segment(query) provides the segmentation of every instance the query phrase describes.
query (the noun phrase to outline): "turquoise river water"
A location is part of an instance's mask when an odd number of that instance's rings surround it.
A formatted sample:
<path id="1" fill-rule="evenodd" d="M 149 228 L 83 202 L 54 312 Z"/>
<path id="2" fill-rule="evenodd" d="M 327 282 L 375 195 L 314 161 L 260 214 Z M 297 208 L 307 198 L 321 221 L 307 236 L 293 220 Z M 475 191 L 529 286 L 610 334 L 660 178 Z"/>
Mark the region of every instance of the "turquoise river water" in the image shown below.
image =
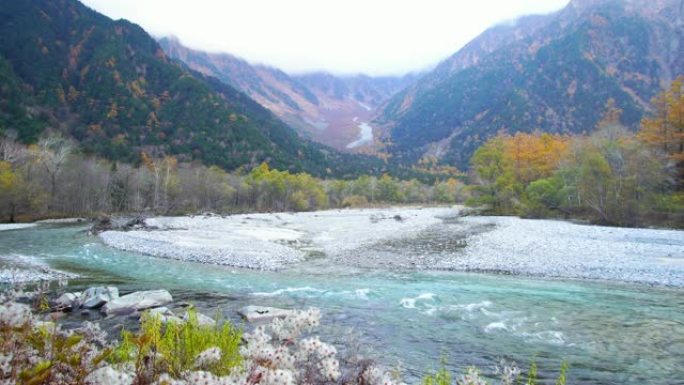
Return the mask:
<path id="1" fill-rule="evenodd" d="M 319 307 L 323 313 L 321 332 L 325 338 L 344 349 L 359 348 L 387 365 L 400 363 L 406 380 L 413 383 L 427 370 L 435 368 L 443 356 L 454 371 L 475 364 L 489 373 L 502 358 L 526 366 L 533 357 L 547 383 L 557 372 L 563 360 L 570 364 L 569 384 L 684 384 L 684 290 L 598 282 L 533 279 L 509 276 L 447 272 L 398 272 L 354 269 L 330 264 L 324 259 L 316 259 L 280 272 L 260 272 L 154 258 L 115 250 L 104 246 L 97 237 L 87 235 L 83 226 L 44 226 L 0 232 L 0 256 L 6 260 L 15 255 L 32 256 L 58 269 L 78 273 L 85 277 L 70 283 L 76 290 L 94 283 L 117 285 L 122 292 L 141 289 L 167 288 L 177 300 L 191 300 L 210 313 L 218 311 L 240 323 L 234 311 L 247 304 L 300 308 Z"/>

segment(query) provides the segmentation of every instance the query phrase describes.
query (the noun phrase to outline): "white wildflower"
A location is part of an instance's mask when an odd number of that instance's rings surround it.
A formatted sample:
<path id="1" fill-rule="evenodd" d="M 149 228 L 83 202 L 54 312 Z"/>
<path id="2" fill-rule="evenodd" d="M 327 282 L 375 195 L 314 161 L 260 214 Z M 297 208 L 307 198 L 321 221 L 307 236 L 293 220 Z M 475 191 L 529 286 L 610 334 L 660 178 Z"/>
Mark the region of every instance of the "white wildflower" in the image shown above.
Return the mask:
<path id="1" fill-rule="evenodd" d="M 195 362 L 195 367 L 203 368 L 217 363 L 221 360 L 222 354 L 221 349 L 217 347 L 212 347 L 205 350 L 198 355 Z"/>
<path id="2" fill-rule="evenodd" d="M 514 362 L 509 364 L 502 360 L 500 364 L 502 366 L 496 366 L 495 374 L 500 375 L 500 379 L 501 385 L 513 385 L 519 378 L 521 371 Z"/>
<path id="3" fill-rule="evenodd" d="M 10 353 L 6 355 L 0 355 L 0 372 L 4 375 L 2 376 L 7 376 L 10 374 L 12 367 L 13 354 L 11 353 Z"/>
<path id="4" fill-rule="evenodd" d="M 295 364 L 295 357 L 291 353 L 289 348 L 285 346 L 279 346 L 274 349 L 274 353 L 272 361 L 275 366 L 279 368 L 289 369 L 293 369 Z"/>
<path id="5" fill-rule="evenodd" d="M 465 375 L 460 376 L 456 381 L 457 385 L 487 385 L 486 380 L 481 377 L 479 371 L 473 367 L 469 367 Z"/>
<path id="6" fill-rule="evenodd" d="M 14 327 L 23 325 L 31 321 L 32 315 L 30 308 L 28 305 L 11 302 L 4 305 L 0 305 L 0 323 L 4 323 L 10 326 Z"/>
<path id="7" fill-rule="evenodd" d="M 118 371 L 113 368 L 109 366 L 107 366 L 97 369 L 91 373 L 86 377 L 86 383 L 94 385 L 98 384 L 119 385 L 128 385 L 132 384 L 133 380 L 133 376 L 129 373 Z"/>
<path id="8" fill-rule="evenodd" d="M 289 370 L 278 369 L 267 371 L 263 377 L 260 383 L 264 385 L 294 385 L 295 383 L 293 373 Z"/>
<path id="9" fill-rule="evenodd" d="M 323 359 L 319 363 L 319 370 L 322 376 L 328 380 L 333 381 L 337 380 L 341 374 L 339 367 L 339 361 L 332 357 L 328 357 Z"/>
<path id="10" fill-rule="evenodd" d="M 187 385 L 189 384 L 185 381 L 183 380 L 179 380 L 172 378 L 168 373 L 164 373 L 159 376 L 159 380 L 152 384 L 155 385 Z"/>
<path id="11" fill-rule="evenodd" d="M 376 366 L 371 366 L 362 373 L 362 377 L 365 382 L 370 385 L 394 385 L 394 382 L 390 373 Z"/>
<path id="12" fill-rule="evenodd" d="M 275 337 L 281 340 L 294 340 L 304 331 L 310 331 L 314 328 L 319 325 L 320 319 L 320 310 L 312 308 L 305 311 L 296 311 L 284 318 L 276 318 L 269 325 Z"/>

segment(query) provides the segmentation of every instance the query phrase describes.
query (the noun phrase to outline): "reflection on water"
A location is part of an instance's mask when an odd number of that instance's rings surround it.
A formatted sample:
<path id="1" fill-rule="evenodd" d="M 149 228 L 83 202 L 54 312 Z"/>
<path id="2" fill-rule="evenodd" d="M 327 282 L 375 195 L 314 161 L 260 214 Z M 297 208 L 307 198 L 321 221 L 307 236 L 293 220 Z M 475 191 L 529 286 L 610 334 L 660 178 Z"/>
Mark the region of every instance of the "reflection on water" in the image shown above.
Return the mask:
<path id="1" fill-rule="evenodd" d="M 564 359 L 570 363 L 571 384 L 672 384 L 684 378 L 684 290 L 577 281 L 558 281 L 464 273 L 394 272 L 358 269 L 332 265 L 322 258 L 282 272 L 260 272 L 158 259 L 105 248 L 95 237 L 86 236 L 82 227 L 41 226 L 33 228 L 0 233 L 0 255 L 18 254 L 36 257 L 54 267 L 82 274 L 88 278 L 73 284 L 83 286 L 93 282 L 117 284 L 123 290 L 167 288 L 179 299 L 198 301 L 201 308 L 220 307 L 229 318 L 235 318 L 235 309 L 248 304 L 288 307 L 321 307 L 324 315 L 322 333 L 333 342 L 344 345 L 348 343 L 347 329 L 353 327 L 363 348 L 372 348 L 376 357 L 390 366 L 400 360 L 408 380 L 413 382 L 424 370 L 434 368 L 443 354 L 454 369 L 475 365 L 490 369 L 503 358 L 525 365 L 534 356 L 544 376 L 552 376 Z"/>

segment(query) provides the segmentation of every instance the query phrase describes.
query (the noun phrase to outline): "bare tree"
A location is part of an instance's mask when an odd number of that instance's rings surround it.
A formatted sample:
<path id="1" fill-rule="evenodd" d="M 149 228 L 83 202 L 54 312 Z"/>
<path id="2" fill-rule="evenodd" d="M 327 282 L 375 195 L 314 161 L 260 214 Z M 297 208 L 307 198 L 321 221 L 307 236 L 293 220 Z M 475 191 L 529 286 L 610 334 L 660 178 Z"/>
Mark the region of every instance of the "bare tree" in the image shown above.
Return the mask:
<path id="1" fill-rule="evenodd" d="M 27 154 L 26 147 L 21 144 L 16 142 L 16 133 L 10 131 L 0 138 L 0 161 L 4 161 L 8 162 L 13 165 L 15 165 L 20 162 L 27 158 Z"/>
<path id="2" fill-rule="evenodd" d="M 49 179 L 49 190 L 50 196 L 48 204 L 48 211 L 51 212 L 54 208 L 56 200 L 58 184 L 57 183 L 58 177 L 63 170 L 65 164 L 73 149 L 73 143 L 59 134 L 52 134 L 40 138 L 35 149 L 36 153 L 36 159 L 47 174 Z"/>

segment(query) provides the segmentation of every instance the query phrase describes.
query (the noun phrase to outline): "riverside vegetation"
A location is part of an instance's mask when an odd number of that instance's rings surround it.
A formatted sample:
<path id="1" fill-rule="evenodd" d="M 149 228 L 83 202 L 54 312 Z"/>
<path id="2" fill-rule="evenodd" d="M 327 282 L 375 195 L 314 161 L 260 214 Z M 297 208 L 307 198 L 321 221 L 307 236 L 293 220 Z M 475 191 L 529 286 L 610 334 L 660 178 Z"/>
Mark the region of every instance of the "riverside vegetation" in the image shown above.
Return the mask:
<path id="1" fill-rule="evenodd" d="M 139 165 L 110 161 L 81 154 L 73 142 L 57 134 L 43 136 L 34 144 L 26 146 L 8 137 L 0 138 L 0 220 L 10 221 L 42 218 L 85 215 L 90 216 L 100 213 L 129 213 L 147 211 L 164 214 L 196 213 L 210 211 L 224 213 L 254 211 L 304 211 L 335 207 L 352 207 L 383 203 L 453 203 L 464 198 L 464 184 L 456 178 L 459 174 L 447 168 L 434 170 L 434 183 L 426 184 L 415 179 L 400 180 L 387 174 L 380 177 L 364 175 L 352 180 L 323 180 L 306 173 L 294 173 L 272 169 L 265 162 L 251 170 L 239 169 L 230 173 L 216 166 L 207 167 L 199 163 L 181 163 L 173 156 L 153 157 L 143 153 Z"/>
<path id="2" fill-rule="evenodd" d="M 139 212 L 170 214 L 203 212 L 298 211 L 392 203 L 452 203 L 466 200 L 495 214 L 514 214 L 532 217 L 576 217 L 607 224 L 628 226 L 651 225 L 683 226 L 684 222 L 684 107 L 681 78 L 653 101 L 653 115 L 645 119 L 637 135 L 621 126 L 618 106 L 623 109 L 626 125 L 635 130 L 643 111 L 599 65 L 602 52 L 586 51 L 583 46 L 601 36 L 614 37 L 594 47 L 611 47 L 608 71 L 619 70 L 638 82 L 637 96 L 646 101 L 664 77 L 640 76 L 652 67 L 645 42 L 670 40 L 642 38 L 654 30 L 661 34 L 675 17 L 658 18 L 652 29 L 641 18 L 627 19 L 616 1 L 592 14 L 597 26 L 556 36 L 549 46 L 518 50 L 513 46 L 484 59 L 488 75 L 473 69 L 437 80 L 424 95 L 402 94 L 389 103 L 386 120 L 395 122 L 387 159 L 339 153 L 303 139 L 262 107 L 233 88 L 169 60 L 150 36 L 132 22 L 110 20 L 71 0 L 3 1 L 0 32 L 0 221 L 28 221 L 41 218 Z M 311 335 L 321 316 L 314 309 L 244 332 L 225 322 L 216 327 L 203 326 L 191 315 L 186 323 L 167 323 L 145 314 L 138 330 L 111 337 L 89 322 L 69 331 L 49 318 L 46 295 L 8 291 L 0 295 L 0 376 L 3 384 L 286 384 L 290 383 L 388 385 L 402 382 L 391 372 L 353 354 L 343 358 L 334 347 Z M 441 162 L 464 166 L 473 150 L 501 126 L 528 134 L 498 135 L 482 146 L 471 159 L 470 187 L 462 175 L 430 158 L 417 161 L 429 144 L 451 139 Z M 457 378 L 443 369 L 424 378 L 424 385 L 479 384 L 487 382 L 475 367 Z M 503 366 L 500 383 L 537 383 L 537 366 L 532 363 L 524 376 L 516 367 Z M 615 98 L 594 134 L 570 136 L 530 133 L 536 128 L 576 133 L 592 131 L 601 103 L 610 97 Z M 409 109 L 399 117 L 395 113 L 405 95 Z M 567 367 L 562 365 L 558 385 L 565 383 Z M 674 1 L 671 8 L 658 7 L 663 14 L 675 15 Z M 573 80 L 567 92 L 552 92 L 567 87 L 560 79 Z M 558 116 L 542 121 L 546 109 Z M 407 175 L 418 175 L 423 179 L 399 180 Z M 668 74 L 681 72 L 670 62 Z M 550 29 L 544 28 L 538 33 L 546 39 Z M 513 58 L 517 65 L 509 65 L 502 57 Z M 453 94 L 454 89 L 473 91 Z"/>
<path id="3" fill-rule="evenodd" d="M 592 134 L 575 136 L 534 133 L 500 134 L 490 139 L 476 151 L 471 160 L 474 196 L 469 200 L 472 205 L 488 205 L 494 214 L 514 214 L 532 217 L 583 217 L 597 223 L 624 226 L 638 226 L 646 224 L 663 224 L 680 227 L 684 224 L 684 77 L 680 76 L 671 84 L 670 88 L 657 96 L 652 103 L 655 109 L 653 115 L 644 119 L 637 134 L 629 131 L 620 122 L 621 110 L 616 107 L 613 100 L 608 101 L 604 116 Z"/>
<path id="4" fill-rule="evenodd" d="M 669 88 L 654 99 L 655 113 L 643 120 L 641 129 L 634 134 L 620 124 L 621 111 L 609 99 L 604 116 L 593 134 L 576 136 L 535 133 L 500 134 L 490 139 L 476 151 L 471 160 L 470 187 L 463 183 L 464 175 L 452 168 L 437 166 L 435 160 L 425 159 L 416 167 L 421 175 L 430 175 L 431 184 L 414 179 L 401 180 L 388 174 L 380 176 L 364 175 L 352 180 L 318 178 L 306 173 L 273 170 L 265 162 L 251 170 L 238 169 L 230 173 L 216 166 L 179 162 L 174 156 L 152 157 L 143 152 L 138 165 L 100 159 L 80 153 L 74 143 L 57 134 L 43 136 L 35 144 L 24 145 L 5 135 L 0 142 L 0 218 L 11 221 L 60 216 L 94 215 L 98 213 L 151 211 L 155 213 L 174 214 L 213 211 L 225 213 L 252 211 L 304 211 L 335 207 L 354 207 L 382 203 L 452 203 L 467 200 L 470 205 L 488 207 L 493 214 L 515 214 L 530 217 L 581 217 L 597 223 L 627 226 L 658 224 L 680 227 L 684 222 L 684 77 L 678 77 Z"/>
<path id="5" fill-rule="evenodd" d="M 336 348 L 312 334 L 320 322 L 321 314 L 317 309 L 290 312 L 286 317 L 273 319 L 269 324 L 256 326 L 248 334 L 226 322 L 208 324 L 200 322 L 197 313 L 191 310 L 186 320 L 162 320 L 159 315 L 143 312 L 137 332 L 123 331 L 120 339 L 111 339 L 96 323 L 86 322 L 68 331 L 55 322 L 42 320 L 52 315 L 47 296 L 51 285 L 45 282 L 34 291 L 25 292 L 21 287 L 6 288 L 0 296 L 0 378 L 3 384 L 118 385 L 254 384 L 285 385 L 298 383 L 309 384 L 341 384 L 390 385 L 403 383 L 396 372 L 388 370 L 352 351 L 339 358 Z M 491 383 L 474 367 L 453 381 L 450 373 L 443 366 L 436 374 L 424 376 L 423 385 L 478 385 Z M 500 384 L 509 385 L 523 381 L 522 371 L 514 365 L 505 365 L 497 369 Z M 537 384 L 536 364 L 532 362 L 523 382 L 528 385 Z M 565 385 L 567 367 L 564 363 L 556 385 Z"/>

